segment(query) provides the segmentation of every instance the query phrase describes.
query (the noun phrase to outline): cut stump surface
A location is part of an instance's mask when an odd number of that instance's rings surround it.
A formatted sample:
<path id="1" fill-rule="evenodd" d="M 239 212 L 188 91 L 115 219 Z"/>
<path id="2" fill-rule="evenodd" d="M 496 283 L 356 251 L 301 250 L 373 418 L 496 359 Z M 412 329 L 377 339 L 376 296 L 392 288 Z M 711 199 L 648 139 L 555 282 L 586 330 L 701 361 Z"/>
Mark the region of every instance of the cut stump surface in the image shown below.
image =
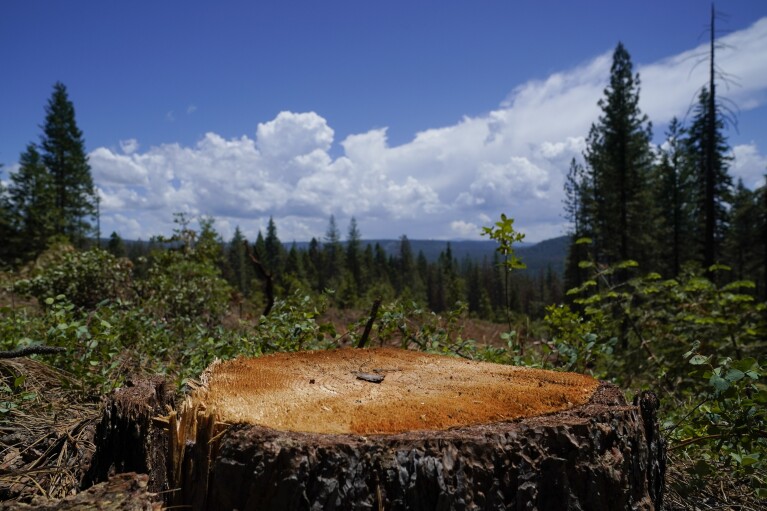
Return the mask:
<path id="1" fill-rule="evenodd" d="M 395 349 L 349 349 L 282 354 L 214 363 L 201 377 L 201 383 L 169 417 L 169 484 L 174 490 L 170 504 L 200 509 L 279 510 L 459 510 L 506 509 L 657 510 L 662 501 L 665 452 L 656 417 L 657 401 L 651 393 L 630 406 L 616 387 L 582 375 L 514 367 Z"/>
<path id="2" fill-rule="evenodd" d="M 220 422 L 253 424 L 285 431 L 319 433 L 390 434 L 422 430 L 440 430 L 548 414 L 588 402 L 600 382 L 588 376 L 479 362 L 419 352 L 391 349 L 343 349 L 339 350 L 275 354 L 254 359 L 242 358 L 215 364 L 204 375 L 205 384 L 193 398 L 203 401 Z"/>

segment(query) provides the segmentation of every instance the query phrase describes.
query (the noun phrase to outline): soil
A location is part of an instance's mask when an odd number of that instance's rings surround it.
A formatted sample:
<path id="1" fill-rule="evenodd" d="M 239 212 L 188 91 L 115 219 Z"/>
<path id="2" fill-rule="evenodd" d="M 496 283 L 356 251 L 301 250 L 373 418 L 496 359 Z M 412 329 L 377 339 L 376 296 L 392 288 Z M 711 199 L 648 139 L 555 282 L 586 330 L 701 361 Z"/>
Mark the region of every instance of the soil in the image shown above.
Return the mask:
<path id="1" fill-rule="evenodd" d="M 284 431 L 322 433 L 391 434 L 409 431 L 438 430 L 507 421 L 565 410 L 589 401 L 600 382 L 585 375 L 540 370 L 471 361 L 463 359 L 390 348 L 378 348 L 365 350 L 353 349 L 276 354 L 253 359 L 242 358 L 215 364 L 206 373 L 201 401 L 215 409 L 214 414 L 220 422 L 254 424 Z"/>

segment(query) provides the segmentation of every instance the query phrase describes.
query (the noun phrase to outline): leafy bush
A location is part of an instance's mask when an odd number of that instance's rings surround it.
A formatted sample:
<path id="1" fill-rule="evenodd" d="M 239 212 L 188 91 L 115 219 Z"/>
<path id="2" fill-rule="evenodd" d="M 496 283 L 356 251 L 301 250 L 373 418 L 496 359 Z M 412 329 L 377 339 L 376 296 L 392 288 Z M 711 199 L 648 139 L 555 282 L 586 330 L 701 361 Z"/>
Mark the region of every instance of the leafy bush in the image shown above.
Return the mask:
<path id="1" fill-rule="evenodd" d="M 232 291 L 228 283 L 221 276 L 219 263 L 222 256 L 220 242 L 213 228 L 211 219 L 202 218 L 200 234 L 189 228 L 188 221 L 184 215 L 178 214 L 175 221 L 179 226 L 170 238 L 156 238 L 166 247 L 153 253 L 147 277 L 140 285 L 139 292 L 147 308 L 160 317 L 170 320 L 188 320 L 202 318 L 209 324 L 219 321 L 226 312 Z"/>
<path id="2" fill-rule="evenodd" d="M 744 477 L 763 496 L 767 496 L 767 482 L 760 474 L 767 470 L 767 389 L 764 376 L 767 305 L 756 301 L 750 293 L 754 286 L 752 282 L 740 281 L 718 285 L 694 268 L 687 268 L 675 279 L 663 279 L 656 272 L 615 283 L 612 275 L 635 266 L 631 261 L 607 268 L 597 268 L 589 263 L 583 264 L 594 271 L 593 278 L 569 293 L 583 313 L 577 314 L 566 307 L 550 307 L 546 318 L 559 363 L 565 368 L 588 369 L 596 374 L 608 376 L 625 388 L 652 388 L 662 392 L 665 418 L 664 430 L 672 441 L 672 447 L 698 462 L 693 464 L 698 476 L 725 469 L 739 477 Z M 710 272 L 725 272 L 727 267 L 714 266 Z"/>
<path id="3" fill-rule="evenodd" d="M 32 278 L 17 281 L 14 286 L 14 291 L 33 296 L 42 304 L 49 298 L 53 298 L 59 295 L 65 295 L 71 304 L 88 309 L 93 309 L 100 301 L 128 297 L 132 292 L 132 264 L 128 259 L 118 258 L 103 250 L 95 248 L 84 252 L 65 250 L 58 257 L 54 258 L 37 270 Z"/>

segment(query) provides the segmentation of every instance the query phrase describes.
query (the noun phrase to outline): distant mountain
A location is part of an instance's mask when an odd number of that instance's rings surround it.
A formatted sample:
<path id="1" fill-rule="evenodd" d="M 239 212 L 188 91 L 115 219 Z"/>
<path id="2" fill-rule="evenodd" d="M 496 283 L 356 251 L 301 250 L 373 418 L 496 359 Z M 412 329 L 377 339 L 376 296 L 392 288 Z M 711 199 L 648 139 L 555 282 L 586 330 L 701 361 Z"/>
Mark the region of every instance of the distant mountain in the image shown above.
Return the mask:
<path id="1" fill-rule="evenodd" d="M 496 242 L 488 240 L 421 240 L 409 239 L 415 257 L 421 250 L 429 262 L 436 261 L 441 253 L 446 249 L 449 242 L 454 258 L 460 262 L 466 258 L 479 263 L 485 259 L 492 261 L 497 246 Z M 541 271 L 545 271 L 550 267 L 560 275 L 564 273 L 565 260 L 570 237 L 566 235 L 532 244 L 524 243 L 515 248 L 516 253 L 527 266 L 527 272 L 536 275 Z M 399 252 L 400 241 L 396 239 L 361 240 L 362 246 L 380 244 L 388 255 L 396 256 Z M 309 242 L 296 242 L 297 249 L 308 249 Z M 293 243 L 285 243 L 287 250 L 291 247 Z"/>
<path id="2" fill-rule="evenodd" d="M 515 247 L 516 253 L 527 266 L 527 272 L 534 275 L 549 268 L 562 275 L 564 271 L 566 257 L 570 236 L 561 236 L 536 243 L 522 243 Z M 454 258 L 460 262 L 467 258 L 476 262 L 481 262 L 486 259 L 492 262 L 497 245 L 496 242 L 488 240 L 421 240 L 409 239 L 415 257 L 421 250 L 429 262 L 434 262 L 445 249 L 449 242 Z M 361 246 L 380 244 L 388 255 L 396 256 L 399 252 L 401 242 L 397 239 L 379 239 L 377 240 L 361 240 Z M 139 240 L 123 240 L 129 253 L 134 249 L 145 250 L 148 246 L 148 242 Z M 309 246 L 309 242 L 294 242 L 299 250 L 306 250 Z M 292 246 L 293 242 L 283 243 L 287 250 Z M 101 246 L 106 247 L 108 240 L 102 238 Z"/>

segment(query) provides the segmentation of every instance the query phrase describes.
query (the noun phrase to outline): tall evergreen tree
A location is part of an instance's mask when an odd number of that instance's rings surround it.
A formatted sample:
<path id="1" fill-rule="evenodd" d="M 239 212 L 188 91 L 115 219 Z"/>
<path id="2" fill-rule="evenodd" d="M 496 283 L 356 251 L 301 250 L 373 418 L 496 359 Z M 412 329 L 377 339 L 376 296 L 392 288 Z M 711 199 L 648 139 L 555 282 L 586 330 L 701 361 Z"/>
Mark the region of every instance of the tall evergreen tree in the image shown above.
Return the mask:
<path id="1" fill-rule="evenodd" d="M 127 250 L 125 244 L 123 240 L 117 232 L 113 231 L 110 236 L 107 245 L 107 251 L 116 257 L 127 257 Z"/>
<path id="2" fill-rule="evenodd" d="M 340 281 L 344 269 L 343 260 L 344 256 L 341 241 L 340 232 L 336 224 L 334 215 L 331 215 L 325 237 L 323 249 L 325 262 L 325 275 L 329 286 L 333 287 L 337 286 Z"/>
<path id="3" fill-rule="evenodd" d="M 349 271 L 353 280 L 355 289 L 356 296 L 362 295 L 363 285 L 361 243 L 361 235 L 355 218 L 351 217 L 347 235 L 346 256 L 346 267 Z"/>
<path id="4" fill-rule="evenodd" d="M 602 112 L 597 123 L 591 127 L 584 156 L 586 163 L 585 176 L 581 183 L 584 188 L 591 188 L 592 196 L 581 196 L 582 219 L 589 224 L 583 226 L 584 230 L 594 241 L 595 256 L 598 262 L 609 263 L 633 259 L 646 267 L 651 266 L 652 244 L 652 227 L 649 214 L 652 210 L 652 198 L 649 183 L 652 159 L 651 145 L 651 124 L 639 108 L 639 76 L 634 74 L 630 55 L 620 42 L 614 51 L 609 83 L 599 104 Z"/>
<path id="5" fill-rule="evenodd" d="M 657 227 L 656 242 L 661 258 L 659 270 L 670 276 L 679 275 L 682 263 L 693 257 L 691 250 L 692 245 L 690 237 L 693 230 L 689 213 L 691 186 L 688 176 L 689 166 L 685 148 L 685 133 L 678 120 L 673 117 L 666 134 L 666 142 L 659 150 L 660 158 L 657 164 L 654 178 L 658 217 L 655 223 Z"/>
<path id="6" fill-rule="evenodd" d="M 267 227 L 267 233 L 264 242 L 264 263 L 275 279 L 280 279 L 284 268 L 285 250 L 277 235 L 277 229 L 272 217 L 270 217 Z"/>
<path id="7" fill-rule="evenodd" d="M 252 281 L 255 276 L 252 262 L 249 259 L 246 246 L 247 241 L 245 237 L 238 226 L 237 226 L 228 247 L 227 256 L 229 271 L 229 276 L 228 280 L 232 286 L 246 297 L 251 296 L 252 286 Z"/>
<path id="8" fill-rule="evenodd" d="M 11 175 L 11 183 L 9 187 L 8 194 L 12 215 L 12 222 L 16 236 L 11 243 L 18 258 L 29 259 L 34 257 L 45 249 L 49 238 L 54 234 L 58 217 L 55 207 L 51 177 L 44 165 L 40 154 L 36 146 L 30 143 L 25 152 L 21 154 L 19 170 Z"/>
<path id="9" fill-rule="evenodd" d="M 722 132 L 724 127 L 723 117 L 719 114 L 716 104 L 712 104 L 712 97 L 707 88 L 703 88 L 700 93 L 686 140 L 687 152 L 691 162 L 690 184 L 693 188 L 692 215 L 694 222 L 694 237 L 700 254 L 699 259 L 707 269 L 722 256 L 721 248 L 729 224 L 729 205 L 732 199 L 732 179 L 728 171 L 730 161 L 728 144 Z"/>
<path id="10" fill-rule="evenodd" d="M 731 221 L 724 243 L 724 248 L 726 259 L 733 271 L 733 276 L 737 279 L 756 279 L 761 261 L 761 244 L 754 241 L 760 239 L 759 197 L 757 192 L 753 192 L 746 188 L 740 179 L 736 187 L 732 202 Z"/>
<path id="11" fill-rule="evenodd" d="M 88 219 L 95 214 L 95 192 L 82 133 L 78 127 L 75 118 L 74 104 L 69 100 L 66 87 L 58 81 L 54 86 L 54 90 L 46 108 L 46 117 L 41 138 L 42 160 L 51 175 L 54 194 L 54 202 L 56 213 L 56 233 L 67 236 L 77 244 L 82 244 L 88 235 L 91 228 Z"/>
<path id="12" fill-rule="evenodd" d="M 581 285 L 586 278 L 585 270 L 579 266 L 581 262 L 588 260 L 588 248 L 586 244 L 576 242 L 580 239 L 593 236 L 592 223 L 594 201 L 592 200 L 593 192 L 590 181 L 590 177 L 585 171 L 584 167 L 573 158 L 565 182 L 565 218 L 571 223 L 571 242 L 568 248 L 565 270 L 565 280 L 568 288 L 573 288 Z"/>
<path id="13" fill-rule="evenodd" d="M 11 264 L 14 253 L 12 245 L 12 241 L 16 239 L 15 232 L 12 221 L 12 209 L 6 188 L 0 180 L 0 239 L 7 241 L 0 243 L 0 271 Z M 3 166 L 0 163 L 0 168 Z"/>
<path id="14" fill-rule="evenodd" d="M 321 245 L 317 239 L 313 237 L 310 242 L 307 254 L 307 264 L 303 265 L 307 272 L 309 280 L 314 290 L 318 292 L 324 291 L 328 284 L 325 269 L 325 256 L 321 249 Z"/>

